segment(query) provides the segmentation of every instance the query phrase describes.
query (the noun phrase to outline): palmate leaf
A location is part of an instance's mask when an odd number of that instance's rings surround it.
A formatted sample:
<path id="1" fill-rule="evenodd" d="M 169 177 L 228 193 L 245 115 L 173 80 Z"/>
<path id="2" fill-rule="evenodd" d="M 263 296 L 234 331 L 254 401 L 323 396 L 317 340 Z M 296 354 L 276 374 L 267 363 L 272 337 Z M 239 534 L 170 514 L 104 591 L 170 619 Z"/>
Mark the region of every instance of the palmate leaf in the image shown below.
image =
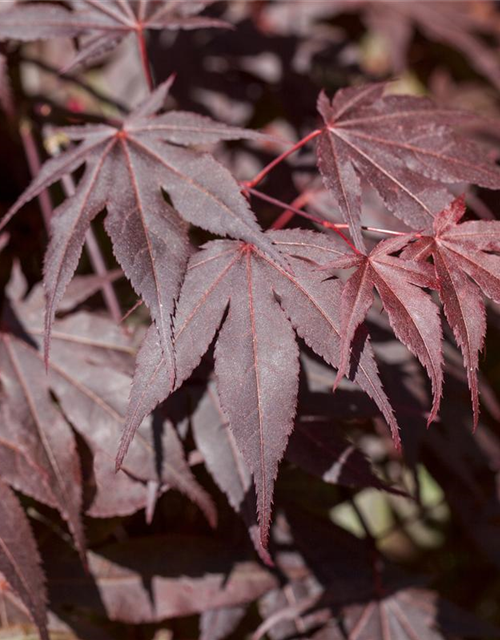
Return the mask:
<path id="1" fill-rule="evenodd" d="M 486 314 L 482 293 L 499 304 L 500 300 L 500 258 L 497 254 L 500 250 L 500 223 L 495 221 L 471 221 L 458 224 L 465 213 L 465 203 L 463 198 L 459 198 L 437 216 L 432 229 L 425 233 L 419 235 L 419 239 L 403 251 L 403 257 L 421 262 L 432 255 L 439 293 L 449 325 L 462 352 L 471 393 L 474 417 L 474 429 L 477 425 L 479 414 L 479 397 L 477 373 L 479 354 L 483 347 L 486 330 Z"/>
<path id="2" fill-rule="evenodd" d="M 1 352 L 3 357 L 1 377 L 4 391 L 0 409 L 5 414 L 0 441 L 0 476 L 18 490 L 71 516 L 77 524 L 81 507 L 81 481 L 76 475 L 79 464 L 73 436 L 67 420 L 83 438 L 93 457 L 92 471 L 95 485 L 91 502 L 86 505 L 86 514 L 97 518 L 128 515 L 146 507 L 148 498 L 148 484 L 157 483 L 159 494 L 170 488 L 177 489 L 198 505 L 213 526 L 216 520 L 215 508 L 210 498 L 194 477 L 185 458 L 181 443 L 172 425 L 165 423 L 159 436 L 155 436 L 151 423 L 144 423 L 124 466 L 125 473 L 114 474 L 116 446 L 123 423 L 131 379 L 127 372 L 132 370 L 136 351 L 133 338 L 129 337 L 110 320 L 85 312 L 73 313 L 55 322 L 51 359 L 47 376 L 44 369 L 42 352 L 43 326 L 41 319 L 43 295 L 41 286 L 35 287 L 27 299 L 22 299 L 22 282 L 16 297 L 12 283 L 9 287 L 13 312 L 4 314 Z M 76 291 L 80 294 L 82 290 L 93 291 L 88 281 L 99 287 L 99 278 L 75 278 Z M 21 372 L 23 377 L 17 376 L 8 357 L 10 353 L 21 355 L 27 364 Z M 36 394 L 36 402 L 29 403 L 30 396 L 23 395 L 25 390 Z M 28 418 L 30 409 L 34 412 L 37 421 Z M 51 393 L 55 394 L 60 405 L 53 403 Z M 77 295 L 72 302 L 80 302 L 81 296 Z"/>
<path id="3" fill-rule="evenodd" d="M 5 12 L 0 23 L 0 40 L 12 39 L 26 41 L 59 37 L 69 37 L 82 36 L 80 51 L 68 66 L 66 70 L 78 64 L 88 63 L 117 46 L 128 35 L 142 36 L 147 30 L 180 29 L 193 29 L 211 27 L 227 28 L 231 26 L 222 21 L 196 15 L 214 0 L 197 0 L 193 2 L 179 2 L 175 0 L 69 0 L 73 12 L 62 6 L 47 2 L 39 4 L 21 4 Z"/>
<path id="4" fill-rule="evenodd" d="M 445 43 L 462 52 L 477 71 L 485 76 L 498 88 L 500 87 L 500 73 L 498 53 L 498 45 L 500 41 L 500 33 L 496 22 L 494 3 L 485 2 L 477 3 L 483 11 L 474 11 L 475 3 L 442 1 L 430 3 L 417 3 L 365 2 L 359 3 L 365 21 L 372 31 L 382 36 L 389 49 L 393 68 L 396 73 L 401 73 L 408 64 L 408 52 L 414 30 L 418 29 L 429 39 L 439 43 Z M 344 3 L 344 7 L 348 8 L 348 3 Z"/>
<path id="5" fill-rule="evenodd" d="M 2 400 L 2 436 L 0 444 L 0 455 L 2 462 L 1 477 L 18 490 L 58 510 L 68 524 L 82 557 L 85 553 L 85 538 L 80 514 L 82 505 L 82 484 L 80 464 L 74 437 L 70 426 L 53 404 L 44 372 L 43 362 L 27 344 L 6 333 L 1 333 L 0 340 L 1 381 L 4 393 Z"/>
<path id="6" fill-rule="evenodd" d="M 23 510 L 13 492 L 0 479 L 0 572 L 25 605 L 38 628 L 42 640 L 48 640 L 46 602 L 47 598 L 45 580 L 40 564 L 40 558 L 30 526 Z"/>
<path id="7" fill-rule="evenodd" d="M 200 640 L 222 640 L 227 637 L 236 630 L 240 622 L 245 615 L 247 606 L 234 606 L 215 609 L 204 612 L 200 617 Z"/>
<path id="8" fill-rule="evenodd" d="M 317 145 L 318 165 L 326 186 L 337 202 L 343 217 L 348 224 L 357 248 L 363 251 L 364 245 L 360 228 L 361 203 L 360 176 L 370 183 L 378 192 L 391 212 L 413 228 L 425 228 L 431 224 L 435 216 L 452 200 L 444 185 L 461 182 L 467 182 L 493 189 L 500 189 L 500 169 L 485 159 L 485 152 L 465 134 L 458 133 L 457 129 L 473 120 L 475 116 L 463 112 L 438 108 L 428 99 L 395 95 L 383 96 L 386 84 L 372 84 L 339 90 L 331 103 L 322 92 L 317 106 L 325 123 Z"/>
<path id="9" fill-rule="evenodd" d="M 342 617 L 347 640 L 423 640 L 442 640 L 456 634 L 462 637 L 499 637 L 499 630 L 479 620 L 448 602 L 440 599 L 435 592 L 423 589 L 402 587 L 401 589 L 395 588 L 383 597 L 374 599 L 366 603 L 349 605 L 344 608 Z"/>
<path id="10" fill-rule="evenodd" d="M 373 290 L 377 290 L 396 336 L 420 361 L 427 371 L 431 381 L 434 397 L 433 404 L 428 420 L 428 424 L 436 418 L 442 393 L 443 378 L 442 367 L 443 362 L 441 345 L 442 333 L 438 307 L 422 289 L 426 287 L 437 288 L 432 266 L 425 263 L 397 258 L 389 255 L 402 249 L 411 239 L 411 234 L 378 243 L 368 256 L 359 253 L 344 257 L 332 262 L 329 267 L 357 267 L 355 272 L 348 279 L 342 293 L 341 308 L 341 358 L 336 383 L 344 375 L 350 360 L 350 346 L 358 328 L 365 318 L 374 301 Z"/>
<path id="11" fill-rule="evenodd" d="M 388 565 L 381 553 L 377 552 L 376 566 L 374 566 L 372 545 L 325 519 L 295 509 L 287 508 L 286 512 L 295 542 L 315 578 L 321 583 L 324 591 L 316 606 L 329 606 L 336 617 L 340 618 L 344 633 L 340 636 L 347 640 L 441 640 L 446 637 L 498 637 L 500 630 L 440 598 L 437 593 L 421 588 L 422 581 L 421 577 L 411 577 Z M 326 634 L 317 638 L 340 637 Z M 300 610 L 301 604 L 300 600 L 294 607 Z"/>
<path id="12" fill-rule="evenodd" d="M 268 553 L 263 546 L 260 538 L 256 515 L 256 504 L 255 493 L 251 474 L 237 447 L 234 436 L 229 427 L 227 419 L 221 407 L 214 382 L 210 382 L 204 394 L 199 400 L 196 407 L 191 416 L 191 424 L 194 438 L 197 448 L 202 455 L 206 466 L 219 488 L 225 493 L 232 508 L 240 515 L 247 526 L 250 538 L 263 562 L 268 565 L 272 565 L 272 561 Z"/>
<path id="13" fill-rule="evenodd" d="M 305 22 L 309 31 L 318 20 L 325 21 L 344 13 L 358 13 L 369 31 L 382 39 L 384 48 L 389 54 L 391 67 L 394 74 L 401 74 L 409 65 L 409 50 L 416 30 L 425 37 L 441 45 L 445 44 L 463 54 L 474 69 L 487 78 L 498 88 L 500 84 L 500 72 L 498 56 L 498 45 L 500 38 L 495 3 L 488 0 L 469 2 L 449 0 L 419 3 L 361 0 L 341 0 L 309 6 L 306 0 L 291 4 L 286 2 L 273 4 L 265 9 L 265 23 L 274 29 L 297 33 L 303 32 Z"/>
<path id="14" fill-rule="evenodd" d="M 213 241 L 191 259 L 178 303 L 174 326 L 178 387 L 192 373 L 220 327 L 215 349 L 215 371 L 219 398 L 237 445 L 254 478 L 256 487 L 261 541 L 266 547 L 271 514 L 273 487 L 279 464 L 293 427 L 298 387 L 298 351 L 294 331 L 331 366 L 339 366 L 340 324 L 337 306 L 342 287 L 339 281 L 327 282 L 311 260 L 327 262 L 343 252 L 336 243 L 322 235 L 311 232 L 285 231 L 271 233 L 269 237 L 291 263 L 291 271 L 286 270 L 254 246 L 239 242 Z M 139 353 L 126 424 L 117 459 L 118 467 L 123 463 L 128 446 L 145 416 L 168 395 L 168 367 L 158 347 L 155 327 L 149 331 Z M 390 405 L 382 388 L 371 349 L 366 341 L 361 340 L 354 348 L 349 377 L 358 383 L 377 404 L 396 435 L 398 430 Z"/>
<path id="15" fill-rule="evenodd" d="M 9 75 L 8 74 L 7 60 L 4 55 L 0 54 L 0 107 L 6 114 L 10 116 L 14 113 L 13 98 Z"/>
<path id="16" fill-rule="evenodd" d="M 148 306 L 159 331 L 162 349 L 172 362 L 171 317 L 188 255 L 187 228 L 175 210 L 165 202 L 162 192 L 163 187 L 184 219 L 216 234 L 227 235 L 252 243 L 271 255 L 277 255 L 270 240 L 262 234 L 252 212 L 231 174 L 210 155 L 179 146 L 257 136 L 252 132 L 216 123 L 205 117 L 183 112 L 172 112 L 157 116 L 153 115 L 163 106 L 171 81 L 167 81 L 128 117 L 116 126 L 96 125 L 63 129 L 67 136 L 82 143 L 46 163 L 30 186 L 5 217 L 2 226 L 25 204 L 49 186 L 85 164 L 86 169 L 73 197 L 67 199 L 55 212 L 51 239 L 45 259 L 44 280 L 47 299 L 45 346 L 47 356 L 51 328 L 55 311 L 78 264 L 87 230 L 93 218 L 106 207 L 106 229 L 112 241 L 115 254 L 132 285 Z M 172 384 L 175 369 L 171 366 Z"/>
<path id="17" fill-rule="evenodd" d="M 276 586 L 276 578 L 260 564 L 249 559 L 241 550 L 225 542 L 208 537 L 183 533 L 140 537 L 102 546 L 96 551 L 89 552 L 89 572 L 85 573 L 72 556 L 60 552 L 44 559 L 47 569 L 50 598 L 53 605 L 83 610 L 108 619 L 129 624 L 152 623 L 171 618 L 189 616 L 224 607 L 235 607 L 250 603 Z"/>
<path id="18" fill-rule="evenodd" d="M 351 487 L 363 488 L 372 487 L 389 491 L 398 494 L 402 493 L 390 487 L 377 477 L 371 468 L 370 463 L 360 450 L 342 436 L 331 421 L 312 417 L 307 417 L 297 421 L 286 452 L 287 459 L 311 474 L 322 478 L 324 482 Z"/>

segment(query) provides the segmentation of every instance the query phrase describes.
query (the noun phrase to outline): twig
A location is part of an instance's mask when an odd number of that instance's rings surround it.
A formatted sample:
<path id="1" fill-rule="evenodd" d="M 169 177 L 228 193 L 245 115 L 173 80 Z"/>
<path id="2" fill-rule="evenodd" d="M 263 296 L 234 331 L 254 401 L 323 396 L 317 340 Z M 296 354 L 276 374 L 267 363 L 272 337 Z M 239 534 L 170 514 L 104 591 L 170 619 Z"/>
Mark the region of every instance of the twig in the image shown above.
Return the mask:
<path id="1" fill-rule="evenodd" d="M 319 129 L 312 132 L 293 145 L 293 146 L 276 158 L 260 171 L 252 180 L 244 182 L 243 186 L 249 189 L 254 187 L 261 182 L 268 173 L 293 153 L 301 148 L 311 140 L 320 135 L 321 131 Z"/>
<path id="2" fill-rule="evenodd" d="M 31 64 L 50 74 L 55 75 L 66 81 L 75 85 L 86 91 L 90 95 L 91 95 L 99 101 L 107 104 L 117 109 L 126 115 L 129 111 L 127 106 L 119 101 L 107 95 L 96 89 L 80 78 L 68 73 L 61 73 L 57 68 L 50 65 L 42 60 L 24 54 L 20 56 L 20 61 Z"/>
<path id="3" fill-rule="evenodd" d="M 355 253 L 360 253 L 356 247 L 351 242 L 340 230 L 337 225 L 321 219 L 315 216 L 272 197 L 250 187 L 246 187 L 246 190 L 252 195 L 260 199 L 283 209 L 286 211 L 290 211 L 326 228 L 331 229 L 341 237 Z"/>

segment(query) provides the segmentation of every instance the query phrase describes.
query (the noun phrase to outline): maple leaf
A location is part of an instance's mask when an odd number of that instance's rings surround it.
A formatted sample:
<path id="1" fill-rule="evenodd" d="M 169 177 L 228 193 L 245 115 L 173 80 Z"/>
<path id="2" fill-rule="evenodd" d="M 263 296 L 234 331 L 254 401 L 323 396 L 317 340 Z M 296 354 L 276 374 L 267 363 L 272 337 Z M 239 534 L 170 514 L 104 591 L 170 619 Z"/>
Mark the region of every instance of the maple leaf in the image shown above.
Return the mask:
<path id="1" fill-rule="evenodd" d="M 457 128 L 471 121 L 475 116 L 455 110 L 436 108 L 430 100 L 418 97 L 392 95 L 383 96 L 386 84 L 373 84 L 339 90 L 330 104 L 324 93 L 320 94 L 318 108 L 326 124 L 317 142 L 318 165 L 326 186 L 337 202 L 343 217 L 349 225 L 356 247 L 363 251 L 364 243 L 360 230 L 361 198 L 360 176 L 367 180 L 378 192 L 389 209 L 412 228 L 426 228 L 434 218 L 450 201 L 452 197 L 442 185 L 451 183 L 466 182 L 493 189 L 500 189 L 500 168 L 484 160 L 484 151 L 465 135 L 457 132 Z"/>
<path id="2" fill-rule="evenodd" d="M 81 49 L 65 70 L 80 64 L 88 63 L 117 46 L 128 35 L 135 34 L 141 41 L 145 31 L 169 29 L 192 29 L 212 27 L 226 28 L 231 27 L 226 22 L 196 15 L 214 0 L 196 0 L 196 2 L 180 2 L 176 0 L 143 0 L 139 2 L 135 0 L 69 0 L 73 11 L 49 2 L 38 5 L 23 4 L 4 12 L 0 26 L 0 39 L 14 39 L 26 41 L 59 37 L 70 37 L 81 36 Z"/>
<path id="3" fill-rule="evenodd" d="M 416 31 L 438 44 L 445 44 L 461 52 L 468 60 L 472 67 L 489 79 L 496 87 L 500 87 L 500 71 L 498 63 L 498 44 L 500 40 L 500 33 L 495 3 L 488 0 L 460 1 L 446 0 L 420 3 L 360 0 L 338 0 L 311 5 L 305 0 L 297 0 L 293 3 L 279 2 L 266 6 L 263 11 L 266 28 L 279 33 L 293 33 L 308 37 L 321 21 L 331 23 L 332 19 L 343 13 L 358 13 L 371 34 L 378 36 L 389 55 L 392 72 L 399 75 L 407 69 L 409 64 L 408 52 Z"/>
<path id="4" fill-rule="evenodd" d="M 98 551 L 89 551 L 89 572 L 85 573 L 72 556 L 60 552 L 45 561 L 52 605 L 80 607 L 111 620 L 132 624 L 160 622 L 168 618 L 189 616 L 218 608 L 240 606 L 253 601 L 276 586 L 276 578 L 259 563 L 252 561 L 234 546 L 208 537 L 183 533 L 142 537 L 100 547 Z"/>
<path id="5" fill-rule="evenodd" d="M 500 258 L 492 252 L 500 252 L 500 223 L 495 221 L 471 221 L 458 224 L 466 212 L 465 200 L 459 197 L 436 217 L 431 231 L 420 234 L 417 240 L 402 253 L 404 257 L 413 260 L 424 260 L 432 256 L 437 279 L 439 295 L 443 305 L 446 317 L 463 355 L 472 399 L 475 429 L 477 427 L 479 412 L 479 396 L 477 375 L 479 354 L 483 347 L 486 330 L 486 315 L 482 293 L 495 302 L 500 302 Z"/>
<path id="6" fill-rule="evenodd" d="M 4 313 L 0 352 L 2 367 L 1 377 L 5 392 L 0 407 L 5 419 L 0 445 L 1 477 L 15 488 L 71 517 L 77 532 L 82 532 L 78 521 L 81 504 L 81 480 L 77 477 L 79 462 L 72 433 L 67 418 L 83 438 L 93 454 L 92 469 L 96 485 L 94 497 L 85 512 L 92 517 L 124 516 L 146 507 L 148 497 L 147 484 L 157 483 L 159 494 L 170 488 L 176 488 L 198 505 L 213 526 L 216 520 L 215 508 L 210 498 L 193 476 L 174 428 L 168 421 L 162 425 L 161 433 L 155 437 L 151 424 L 144 424 L 121 474 L 113 473 L 116 443 L 123 423 L 135 354 L 134 337 L 128 337 L 109 319 L 85 312 L 72 313 L 54 324 L 52 356 L 46 377 L 40 350 L 43 334 L 40 317 L 43 306 L 42 286 L 35 287 L 27 299 L 23 298 L 26 285 L 16 269 L 9 287 L 11 310 Z M 83 290 L 90 293 L 99 286 L 100 278 L 89 276 L 74 279 L 73 296 L 62 305 L 70 309 L 70 302 L 80 303 Z M 13 367 L 12 359 L 22 357 L 23 369 Z M 51 392 L 57 396 L 59 407 L 50 396 Z M 29 401 L 33 395 L 37 402 Z"/>
<path id="7" fill-rule="evenodd" d="M 439 43 L 446 43 L 462 52 L 474 68 L 489 79 L 496 87 L 500 89 L 500 71 L 498 63 L 498 47 L 500 36 L 493 3 L 447 2 L 425 3 L 391 3 L 385 2 L 363 3 L 362 8 L 364 19 L 372 30 L 383 37 L 388 46 L 394 71 L 399 73 L 407 67 L 407 56 L 414 30 L 418 29 L 428 38 Z M 475 6 L 481 6 L 481 11 L 474 12 Z M 497 46 L 489 45 L 488 39 Z"/>
<path id="8" fill-rule="evenodd" d="M 381 639 L 416 640 L 441 640 L 450 636 L 446 633 L 449 628 L 465 637 L 498 637 L 498 630 L 491 626 L 481 622 L 445 601 L 439 599 L 436 593 L 428 590 L 404 587 L 400 589 L 395 588 L 385 595 L 365 603 L 348 605 L 344 608 L 342 617 L 348 640 L 374 640 Z M 449 618 L 441 622 L 441 610 L 447 612 Z"/>
<path id="9" fill-rule="evenodd" d="M 330 421 L 322 421 L 313 417 L 307 417 L 296 421 L 295 428 L 290 440 L 286 453 L 286 458 L 309 473 L 321 478 L 326 482 L 333 484 L 351 487 L 373 487 L 399 493 L 380 480 L 373 472 L 368 461 L 360 450 L 342 436 Z"/>
<path id="10" fill-rule="evenodd" d="M 245 615 L 247 607 L 243 606 L 235 606 L 233 607 L 226 607 L 210 610 L 202 613 L 200 617 L 200 640 L 222 640 L 234 632 Z"/>
<path id="11" fill-rule="evenodd" d="M 163 105 L 172 80 L 164 83 L 126 119 L 115 125 L 93 125 L 63 129 L 69 139 L 82 141 L 79 145 L 48 161 L 32 183 L 7 214 L 1 226 L 5 225 L 20 208 L 51 185 L 85 164 L 86 168 L 75 193 L 56 210 L 53 220 L 51 240 L 45 257 L 44 282 L 47 296 L 45 350 L 47 357 L 51 328 L 56 308 L 78 264 L 87 231 L 93 218 L 106 207 L 105 227 L 112 241 L 114 252 L 131 284 L 148 306 L 159 331 L 163 350 L 172 361 L 171 317 L 188 255 L 187 229 L 175 210 L 165 202 L 161 189 L 165 189 L 181 215 L 188 221 L 219 235 L 229 235 L 255 244 L 271 255 L 277 255 L 270 240 L 263 235 L 238 185 L 229 172 L 210 155 L 179 146 L 259 136 L 253 132 L 222 125 L 202 116 L 183 112 L 171 112 L 158 116 L 153 116 Z"/>
<path id="12" fill-rule="evenodd" d="M 210 381 L 205 393 L 199 401 L 191 417 L 193 435 L 197 448 L 203 456 L 205 464 L 219 487 L 226 495 L 231 506 L 235 512 L 241 515 L 248 529 L 250 538 L 257 552 L 265 564 L 272 566 L 272 561 L 268 553 L 263 546 L 259 534 L 255 512 L 256 508 L 255 495 L 251 474 L 238 448 L 218 398 L 214 383 Z"/>
<path id="13" fill-rule="evenodd" d="M 448 636 L 447 631 L 470 637 L 498 636 L 499 630 L 440 598 L 437 593 L 421 588 L 422 578 L 406 576 L 387 563 L 382 555 L 377 552 L 374 566 L 373 546 L 365 540 L 360 539 L 329 521 L 310 514 L 305 519 L 300 517 L 304 512 L 288 507 L 286 511 L 295 541 L 311 571 L 323 586 L 323 592 L 313 605 L 329 605 L 332 612 L 341 618 L 346 640 L 385 640 L 390 639 L 413 640 L 417 639 L 438 640 Z M 294 608 L 304 611 L 303 603 L 299 601 Z"/>
<path id="14" fill-rule="evenodd" d="M 58 510 L 67 521 L 81 555 L 85 556 L 85 539 L 80 514 L 82 502 L 81 491 L 81 474 L 75 439 L 70 426 L 62 415 L 58 413 L 51 399 L 42 361 L 28 344 L 7 332 L 1 331 L 0 336 L 0 354 L 1 370 L 0 377 L 3 389 L 2 406 L 3 425 L 0 452 L 2 463 L 1 475 L 4 480 L 20 491 Z"/>
<path id="15" fill-rule="evenodd" d="M 39 631 L 42 640 L 48 640 L 46 602 L 47 598 L 45 580 L 41 567 L 41 561 L 29 523 L 16 497 L 9 487 L 0 480 L 0 571 L 11 587 L 20 598 L 28 610 Z"/>
<path id="16" fill-rule="evenodd" d="M 12 116 L 14 112 L 13 98 L 9 75 L 8 74 L 7 60 L 4 55 L 0 54 L 0 106 L 7 115 Z"/>
<path id="17" fill-rule="evenodd" d="M 365 318 L 374 301 L 373 289 L 377 290 L 396 336 L 420 361 L 427 371 L 431 381 L 434 397 L 433 404 L 428 420 L 428 424 L 434 420 L 438 413 L 443 384 L 441 340 L 442 334 L 438 308 L 421 288 L 437 288 L 432 265 L 407 259 L 405 260 L 389 255 L 402 249 L 411 239 L 410 234 L 380 242 L 368 256 L 358 253 L 338 259 L 328 266 L 347 267 L 356 267 L 356 271 L 349 277 L 342 292 L 341 307 L 341 357 L 335 387 L 348 368 L 350 357 L 350 346 L 358 328 Z"/>
<path id="18" fill-rule="evenodd" d="M 276 247 L 292 261 L 293 274 L 252 245 L 231 241 L 213 241 L 191 258 L 179 299 L 174 327 L 178 387 L 193 372 L 221 326 L 215 348 L 215 371 L 220 401 L 239 449 L 254 478 L 257 492 L 261 542 L 267 545 L 274 482 L 294 421 L 298 388 L 299 363 L 294 331 L 330 365 L 339 366 L 340 325 L 335 297 L 340 297 L 342 285 L 338 281 L 324 282 L 324 277 L 317 271 L 316 262 L 327 261 L 343 252 L 335 242 L 318 233 L 299 231 L 282 231 L 269 234 Z M 168 367 L 158 347 L 155 327 L 148 333 L 139 353 L 127 418 L 117 458 L 117 467 L 121 465 L 134 434 L 144 418 L 168 395 Z M 377 404 L 395 434 L 399 431 L 381 384 L 369 344 L 362 341 L 354 347 L 349 377 L 358 383 Z"/>

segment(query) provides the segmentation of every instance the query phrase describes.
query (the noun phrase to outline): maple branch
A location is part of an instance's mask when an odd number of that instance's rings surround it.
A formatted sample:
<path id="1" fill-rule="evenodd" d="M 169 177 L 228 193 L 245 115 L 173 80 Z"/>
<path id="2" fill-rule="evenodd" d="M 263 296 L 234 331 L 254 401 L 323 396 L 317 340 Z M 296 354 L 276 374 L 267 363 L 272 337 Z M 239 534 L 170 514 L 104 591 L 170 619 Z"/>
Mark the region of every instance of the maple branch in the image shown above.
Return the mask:
<path id="1" fill-rule="evenodd" d="M 143 300 L 139 299 L 122 317 L 119 324 L 123 324 L 135 311 L 136 310 L 143 304 Z"/>
<path id="2" fill-rule="evenodd" d="M 295 214 L 295 212 L 289 208 L 281 214 L 273 223 L 270 227 L 274 230 L 279 230 L 284 228 L 293 217 Z M 307 204 L 311 198 L 315 193 L 312 191 L 305 191 L 293 200 L 290 206 L 294 209 L 300 209 Z"/>
<path id="3" fill-rule="evenodd" d="M 272 230 L 278 230 L 284 228 L 297 212 L 302 207 L 309 203 L 309 202 L 316 192 L 315 190 L 312 190 L 304 192 L 297 197 L 279 217 L 275 220 L 271 226 Z M 362 225 L 361 228 L 364 231 L 392 236 L 402 236 L 406 235 L 406 232 L 392 230 L 370 226 Z M 331 228 L 340 229 L 349 229 L 349 225 L 346 223 L 327 223 L 333 227 Z M 320 221 L 317 223 L 326 226 L 325 221 Z M 417 238 L 420 234 L 416 234 Z"/>
<path id="4" fill-rule="evenodd" d="M 41 163 L 35 141 L 33 136 L 31 124 L 27 121 L 23 121 L 20 125 L 19 129 L 20 135 L 24 150 L 30 173 L 32 177 L 37 176 L 41 167 Z M 48 191 L 46 189 L 37 197 L 47 233 L 50 234 L 50 222 L 53 210 L 52 205 Z"/>
<path id="5" fill-rule="evenodd" d="M 105 103 L 126 114 L 130 111 L 127 106 L 119 101 L 103 93 L 80 78 L 69 73 L 65 73 L 54 67 L 43 60 L 37 59 L 23 53 L 20 57 L 20 61 L 25 63 L 34 65 L 45 72 L 58 77 L 84 90 L 90 95 L 95 98 L 100 102 Z"/>
<path id="6" fill-rule="evenodd" d="M 286 213 L 291 212 L 307 219 L 319 225 L 332 230 L 344 240 L 355 253 L 361 253 L 354 245 L 340 230 L 337 225 L 319 218 L 300 209 L 276 199 L 250 187 L 246 187 L 246 190 L 252 195 L 262 200 L 279 207 L 285 210 Z"/>
<path id="7" fill-rule="evenodd" d="M 252 180 L 243 182 L 242 184 L 249 189 L 254 187 L 264 179 L 270 171 L 296 151 L 301 148 L 311 140 L 321 134 L 321 130 L 317 129 L 312 132 L 295 144 L 290 148 L 277 157 L 259 172 Z"/>
<path id="8" fill-rule="evenodd" d="M 145 78 L 150 92 L 154 91 L 154 84 L 153 77 L 151 72 L 151 68 L 144 31 L 142 29 L 137 31 L 137 36 L 142 65 L 144 73 Z"/>

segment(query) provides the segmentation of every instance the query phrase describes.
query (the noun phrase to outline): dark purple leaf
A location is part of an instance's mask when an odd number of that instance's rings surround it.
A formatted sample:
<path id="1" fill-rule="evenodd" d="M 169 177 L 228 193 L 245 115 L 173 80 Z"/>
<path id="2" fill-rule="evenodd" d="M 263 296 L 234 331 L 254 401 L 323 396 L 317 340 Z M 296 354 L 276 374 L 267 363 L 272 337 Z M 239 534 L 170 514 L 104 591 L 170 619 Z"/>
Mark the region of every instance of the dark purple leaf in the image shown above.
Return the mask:
<path id="1" fill-rule="evenodd" d="M 323 93 L 320 97 L 318 107 L 326 125 L 318 139 L 318 162 L 325 184 L 337 201 L 344 219 L 348 223 L 357 248 L 363 249 L 363 240 L 360 234 L 360 186 L 358 174 L 365 178 L 379 193 L 389 209 L 413 228 L 428 227 L 437 214 L 451 201 L 451 196 L 441 185 L 466 182 L 494 189 L 500 188 L 500 169 L 485 160 L 485 153 L 465 134 L 458 133 L 458 128 L 471 121 L 472 115 L 457 111 L 438 108 L 428 99 L 393 95 L 383 96 L 384 84 L 375 84 L 339 90 L 330 105 Z"/>
<path id="2" fill-rule="evenodd" d="M 40 557 L 27 519 L 15 496 L 9 488 L 0 479 L 0 571 L 25 605 L 38 628 L 42 640 L 48 640 L 46 602 L 47 598 L 45 580 L 40 564 Z"/>
<path id="3" fill-rule="evenodd" d="M 47 298 L 46 327 L 46 353 L 55 311 L 78 264 L 87 230 L 93 218 L 106 206 L 107 212 L 105 224 L 117 258 L 136 291 L 148 305 L 159 332 L 162 348 L 170 362 L 170 386 L 174 383 L 175 369 L 173 365 L 171 317 L 188 256 L 187 229 L 175 210 L 165 202 L 161 189 L 165 189 L 182 216 L 188 221 L 221 235 L 229 235 L 255 244 L 271 255 L 279 256 L 268 239 L 262 234 L 252 213 L 236 182 L 228 171 L 211 156 L 176 146 L 209 140 L 254 137 L 253 132 L 215 124 L 207 118 L 200 120 L 195 114 L 190 125 L 188 113 L 182 116 L 183 124 L 169 121 L 152 114 L 162 106 L 171 83 L 167 81 L 126 119 L 115 127 L 104 125 L 68 128 L 64 130 L 71 140 L 81 140 L 80 144 L 46 163 L 39 174 L 4 219 L 3 225 L 23 206 L 49 186 L 85 164 L 86 169 L 74 195 L 66 200 L 56 211 L 53 219 L 52 238 L 45 259 L 44 279 Z"/>

